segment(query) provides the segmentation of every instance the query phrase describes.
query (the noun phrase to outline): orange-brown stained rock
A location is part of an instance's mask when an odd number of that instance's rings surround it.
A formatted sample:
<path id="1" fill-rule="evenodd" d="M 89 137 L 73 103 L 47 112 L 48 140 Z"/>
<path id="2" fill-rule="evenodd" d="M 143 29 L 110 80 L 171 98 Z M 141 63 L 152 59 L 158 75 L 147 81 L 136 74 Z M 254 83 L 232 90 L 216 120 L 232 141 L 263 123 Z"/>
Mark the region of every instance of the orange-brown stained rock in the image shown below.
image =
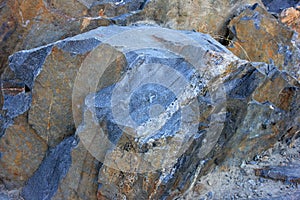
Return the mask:
<path id="1" fill-rule="evenodd" d="M 76 76 L 76 75 L 81 63 L 85 56 L 84 55 L 72 56 L 67 52 L 65 52 L 54 46 L 51 53 L 46 60 L 41 73 L 37 78 L 33 90 L 32 105 L 29 114 L 29 124 L 36 130 L 38 135 L 46 141 L 48 145 L 53 146 L 57 145 L 65 137 L 74 133 L 75 127 L 72 115 L 72 96 L 73 86 Z"/>
<path id="2" fill-rule="evenodd" d="M 132 199 L 136 198 L 136 193 L 143 191 L 143 196 L 140 196 L 141 200 L 147 198 L 152 199 L 160 195 L 158 189 L 161 183 L 159 180 L 159 173 L 153 172 L 149 172 L 142 174 L 123 172 L 105 166 L 101 166 L 99 173 L 98 182 L 103 186 L 98 188 L 97 197 L 98 200 L 111 199 L 115 196 L 117 199 L 121 199 L 125 197 Z"/>
<path id="3" fill-rule="evenodd" d="M 232 43 L 227 48 L 240 58 L 252 61 L 259 62 L 273 63 L 281 69 L 291 72 L 295 76 L 299 76 L 298 67 L 296 67 L 299 63 L 299 51 L 293 45 L 292 41 L 294 32 L 283 24 L 279 23 L 277 19 L 260 6 L 255 6 L 257 7 L 248 8 L 239 15 L 231 20 L 228 27 L 234 36 Z"/>
<path id="4" fill-rule="evenodd" d="M 260 85 L 254 93 L 253 98 L 257 101 L 261 103 L 267 102 L 271 102 L 272 103 L 279 108 L 284 110 L 287 111 L 291 108 L 293 100 L 293 98 L 296 94 L 296 92 L 295 88 L 291 86 L 292 84 L 281 75 L 278 76 L 274 78 L 268 79 L 264 82 L 264 83 Z"/>
<path id="5" fill-rule="evenodd" d="M 285 24 L 292 28 L 294 30 L 298 32 L 298 37 L 300 40 L 300 7 L 299 5 L 297 9 L 290 7 L 292 8 L 288 8 L 282 11 L 280 15 L 280 21 Z"/>
<path id="6" fill-rule="evenodd" d="M 281 134 L 280 130 L 284 130 L 284 125 L 290 122 L 289 116 L 285 115 L 281 110 L 276 112 L 267 104 L 260 103 L 252 99 L 253 90 L 256 90 L 263 83 L 267 76 L 260 74 L 251 64 L 240 66 L 224 67 L 224 70 L 228 69 L 229 75 L 223 78 L 231 77 L 225 84 L 228 90 L 228 98 L 226 104 L 228 115 L 226 115 L 226 125 L 223 131 L 218 143 L 211 154 L 207 158 L 212 162 L 207 165 L 211 165 L 221 159 L 233 160 L 237 163 L 242 160 L 245 160 L 245 155 L 250 156 L 265 149 L 274 143 Z M 170 195 L 177 193 L 184 192 L 193 179 L 194 175 L 197 176 L 196 170 L 199 160 L 197 150 L 202 141 L 199 140 L 189 147 L 191 148 L 182 156 L 187 159 L 182 159 L 173 180 L 167 180 L 164 186 L 160 181 L 160 173 L 141 174 L 125 173 L 116 170 L 108 169 L 104 166 L 100 168 L 99 163 L 87 152 L 81 144 L 72 152 L 72 165 L 67 175 L 59 186 L 55 199 L 95 199 L 98 191 L 98 198 L 111 199 L 116 198 L 115 194 L 119 194 L 119 197 L 131 199 L 152 197 L 155 199 L 162 196 L 167 191 L 176 191 Z M 33 106 L 29 113 L 37 115 L 29 119 L 31 124 L 39 128 L 42 137 L 47 136 L 49 127 L 51 133 L 50 141 L 55 142 L 59 140 L 60 135 L 50 128 L 60 127 L 58 129 L 62 135 L 67 134 L 65 131 L 65 125 L 71 121 L 72 115 L 69 111 L 69 99 L 61 94 L 69 96 L 70 89 L 68 85 L 72 80 L 65 77 L 73 77 L 76 70 L 74 66 L 83 56 L 72 56 L 55 47 L 52 52 L 48 57 L 44 65 L 41 73 L 37 78 L 34 85 L 33 92 L 39 91 L 39 94 L 33 94 Z M 110 79 L 117 80 L 122 69 L 123 58 L 114 62 L 115 68 L 111 71 L 107 71 L 108 76 L 103 80 L 106 85 Z M 51 106 L 52 99 L 54 100 L 56 108 Z M 97 191 L 97 182 L 102 184 Z M 52 98 L 52 94 L 56 94 L 55 98 Z M 295 105 L 294 112 L 298 111 Z M 60 54 L 65 54 L 63 59 Z M 99 167 L 100 172 L 97 180 Z M 281 92 L 276 90 L 274 88 L 274 92 Z M 282 120 L 285 116 L 288 119 Z M 144 180 L 145 176 L 148 180 Z M 64 76 L 67 74 L 71 76 Z"/>
<path id="7" fill-rule="evenodd" d="M 267 79 L 264 84 L 261 85 L 254 93 L 253 98 L 257 101 L 261 103 L 267 102 L 268 101 L 273 103 L 278 106 L 280 105 L 279 99 L 279 95 L 282 90 L 288 85 L 287 81 L 282 78 L 284 77 L 279 76 L 274 79 Z"/>
<path id="8" fill-rule="evenodd" d="M 293 100 L 293 96 L 294 96 L 296 92 L 294 88 L 290 87 L 287 87 L 282 90 L 281 91 L 279 95 L 278 106 L 280 108 L 287 111 L 289 110 Z"/>
<path id="9" fill-rule="evenodd" d="M 2 156 L 0 160 L 0 179 L 4 180 L 7 186 L 15 187 L 19 187 L 23 185 L 26 180 L 33 175 L 34 171 L 38 168 L 44 157 L 47 149 L 47 145 L 35 132 L 28 124 L 26 118 L 27 114 L 23 114 L 15 119 L 15 124 L 9 127 L 6 131 L 5 135 L 1 138 L 0 143 L 0 151 Z"/>
<path id="10" fill-rule="evenodd" d="M 15 52 L 19 50 L 28 49 L 43 45 L 93 29 L 100 26 L 106 26 L 113 23 L 108 19 L 103 18 L 129 13 L 130 7 L 125 4 L 116 6 L 110 3 L 103 5 L 96 5 L 89 8 L 83 4 L 86 1 L 78 1 L 62 0 L 58 1 L 52 0 L 28 0 L 24 1 L 10 0 L 4 0 L 0 2 L 0 26 L 4 27 L 4 31 L 0 31 L 0 38 L 5 38 L 5 42 L 0 40 L 0 75 L 2 72 L 3 68 L 7 67 L 7 57 Z M 135 22 L 141 20 L 153 20 L 164 26 L 180 29 L 191 30 L 193 29 L 201 32 L 212 33 L 217 39 L 222 37 L 225 33 L 225 24 L 229 17 L 234 14 L 235 10 L 243 7 L 248 4 L 252 4 L 257 2 L 262 4 L 260 0 L 226 1 L 215 1 L 211 2 L 203 1 L 199 2 L 195 1 L 181 2 L 170 0 L 156 0 L 148 3 L 145 7 L 145 12 L 133 17 L 129 17 L 128 23 Z M 91 18 L 101 16 L 101 19 L 93 19 Z M 88 2 L 97 3 L 97 0 Z M 133 5 L 137 8 L 143 6 Z M 88 17 L 93 20 L 87 20 Z M 122 17 L 121 21 L 125 20 Z"/>
<path id="11" fill-rule="evenodd" d="M 97 27 L 110 24 L 108 21 L 103 19 L 95 20 L 90 25 L 83 28 L 81 26 L 84 16 L 91 16 L 91 14 L 87 12 L 87 8 L 83 4 L 78 1 L 55 1 L 49 0 L 45 1 L 41 0 L 28 0 L 24 1 L 12 0 L 4 0 L 0 2 L 0 75 L 7 66 L 7 62 L 8 56 L 19 50 L 28 49 L 47 44 L 67 37 L 72 36 Z"/>
<path id="12" fill-rule="evenodd" d="M 213 1 L 191 1 L 157 0 L 153 0 L 146 5 L 144 9 L 142 18 L 147 18 L 155 21 L 163 26 L 170 27 L 174 29 L 191 30 L 196 30 L 196 31 L 210 34 L 218 40 L 224 36 L 226 31 L 225 26 L 226 23 L 233 14 L 238 10 L 245 7 L 246 5 L 250 5 L 255 3 L 264 4 L 259 0 L 247 0 L 233 1 L 225 0 L 221 1 L 217 0 Z"/>

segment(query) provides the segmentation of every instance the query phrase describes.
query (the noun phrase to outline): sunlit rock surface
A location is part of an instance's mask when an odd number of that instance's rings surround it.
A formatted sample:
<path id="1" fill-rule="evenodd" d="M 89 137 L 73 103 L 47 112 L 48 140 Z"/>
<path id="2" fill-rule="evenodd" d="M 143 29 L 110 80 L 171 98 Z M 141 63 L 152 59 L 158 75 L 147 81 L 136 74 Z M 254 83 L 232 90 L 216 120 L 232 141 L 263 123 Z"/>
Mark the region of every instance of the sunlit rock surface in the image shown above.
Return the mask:
<path id="1" fill-rule="evenodd" d="M 285 24 L 286 24 L 298 33 L 298 39 L 300 39 L 300 13 L 299 8 L 300 10 L 300 4 L 295 8 L 291 7 L 283 10 L 280 14 L 280 21 Z"/>
<path id="2" fill-rule="evenodd" d="M 127 25 L 141 21 L 149 23 L 155 23 L 165 27 L 176 29 L 193 30 L 213 34 L 215 38 L 222 39 L 226 34 L 226 25 L 230 18 L 247 5 L 258 3 L 262 4 L 260 0 L 252 0 L 234 1 L 230 0 L 222 1 L 195 1 L 153 0 L 76 0 L 72 1 L 66 0 L 28 0 L 24 1 L 10 0 L 0 0 L 0 25 L 1 29 L 0 34 L 0 75 L 7 66 L 7 57 L 17 51 L 25 49 L 29 49 L 44 45 L 78 34 L 88 31 L 100 26 L 107 26 L 112 24 L 123 25 Z"/>
<path id="3" fill-rule="evenodd" d="M 230 21 L 229 26 L 233 38 L 228 47 L 234 54 L 243 59 L 258 62 L 265 62 L 277 66 L 280 70 L 284 70 L 299 80 L 300 74 L 299 68 L 300 64 L 300 58 L 299 41 L 296 41 L 297 36 L 294 31 L 278 21 L 274 16 L 269 13 L 262 7 L 256 4 L 244 10 L 240 15 L 235 17 Z"/>
<path id="4" fill-rule="evenodd" d="M 112 24 L 115 17 L 125 17 L 133 12 L 136 13 L 143 9 L 146 0 L 125 0 L 119 1 L 115 0 L 111 1 L 103 0 L 77 0 L 73 1 L 65 0 L 28 0 L 24 1 L 10 0 L 0 0 L 0 7 L 0 75 L 7 66 L 7 57 L 18 50 L 29 49 L 54 42 L 58 40 L 72 36 L 95 28 L 99 26 L 106 26 Z"/>
<path id="5" fill-rule="evenodd" d="M 279 139 L 299 130 L 299 112 L 300 103 L 299 82 L 286 72 L 282 72 L 276 65 L 241 60 L 208 35 L 194 32 L 170 30 L 154 26 L 132 26 L 128 27 L 108 26 L 29 50 L 20 51 L 9 57 L 9 68 L 1 75 L 3 100 L 1 113 L 0 164 L 0 179 L 9 189 L 20 189 L 24 199 L 138 199 L 170 199 L 181 196 L 190 190 L 198 177 L 208 172 L 216 165 L 239 165 L 246 157 L 250 157 L 270 147 Z"/>

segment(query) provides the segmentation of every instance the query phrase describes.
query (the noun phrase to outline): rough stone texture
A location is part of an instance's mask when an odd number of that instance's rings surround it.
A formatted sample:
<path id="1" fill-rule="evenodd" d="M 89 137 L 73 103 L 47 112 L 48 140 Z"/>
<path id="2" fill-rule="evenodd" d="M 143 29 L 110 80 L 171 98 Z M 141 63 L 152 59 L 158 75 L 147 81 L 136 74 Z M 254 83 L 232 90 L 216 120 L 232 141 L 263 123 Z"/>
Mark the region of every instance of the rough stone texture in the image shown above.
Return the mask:
<path id="1" fill-rule="evenodd" d="M 56 46 L 52 44 L 51 45 L 27 51 L 20 51 L 10 58 L 10 67 L 2 75 L 1 81 L 3 100 L 3 106 L 1 110 L 1 155 L 1 179 L 5 180 L 6 187 L 11 188 L 23 186 L 26 181 L 40 165 L 47 149 L 49 144 L 52 148 L 60 143 L 64 138 L 75 133 L 75 127 L 72 115 L 71 99 L 72 97 L 72 85 L 81 62 L 84 56 L 80 55 L 72 58 L 71 54 L 83 54 L 100 43 L 97 39 L 87 39 L 82 43 L 75 41 L 63 41 Z M 70 52 L 69 42 L 74 48 Z M 43 65 L 50 66 L 42 70 Z M 55 69 L 55 63 L 59 63 Z M 66 58 L 70 58 L 69 62 Z M 65 65 L 65 68 L 60 67 Z"/>
<path id="2" fill-rule="evenodd" d="M 253 0 L 231 1 L 227 0 L 223 1 L 204 1 L 196 0 L 198 1 L 163 0 L 152 0 L 146 4 L 144 9 L 139 15 L 140 20 L 153 21 L 158 24 L 165 27 L 176 29 L 190 30 L 194 30 L 205 33 L 209 33 L 217 39 L 222 39 L 226 34 L 226 25 L 231 17 L 235 15 L 239 10 L 244 9 L 245 6 L 255 4 L 253 3 L 258 3 L 263 6 L 262 2 L 259 0 Z M 132 22 L 136 21 L 136 16 L 127 18 L 124 23 Z"/>
<path id="3" fill-rule="evenodd" d="M 28 122 L 47 143 L 51 146 L 57 145 L 64 137 L 73 134 L 75 129 L 72 114 L 72 110 L 69 102 L 71 101 L 72 95 L 72 87 L 74 79 L 69 77 L 75 77 L 79 66 L 83 58 L 82 56 L 72 56 L 68 51 L 54 47 L 51 52 L 51 55 L 48 57 L 43 66 L 43 70 L 36 80 L 33 88 L 32 99 L 32 105 L 30 111 L 29 110 Z M 92 42 L 90 46 L 94 46 Z M 66 66 L 63 68 L 60 66 Z M 75 54 L 76 49 L 74 49 Z M 75 42 L 74 46 L 76 46 Z"/>
<path id="4" fill-rule="evenodd" d="M 9 126 L 6 130 L 5 135 L 1 137 L 0 142 L 0 150 L 1 154 L 0 159 L 0 163 L 1 169 L 0 174 L 0 178 L 5 184 L 8 189 L 12 189 L 20 187 L 31 177 L 38 167 L 42 161 L 44 156 L 47 149 L 47 145 L 26 122 L 26 115 L 21 115 L 14 119 L 14 125 Z"/>
<path id="5" fill-rule="evenodd" d="M 300 186 L 296 183 L 278 181 L 261 177 L 255 175 L 255 169 L 263 169 L 267 166 L 299 166 L 300 162 L 300 153 L 299 155 L 300 147 L 300 131 L 298 134 L 294 134 L 294 138 L 286 140 L 285 138 L 280 139 L 273 147 L 265 151 L 250 158 L 250 160 L 246 159 L 243 162 L 240 166 L 218 166 L 208 174 L 200 177 L 193 189 L 193 192 L 187 194 L 186 199 L 262 199 L 292 199 L 300 190 Z"/>
<path id="6" fill-rule="evenodd" d="M 58 188 L 58 185 L 67 173 L 72 162 L 71 157 L 71 150 L 77 143 L 74 137 L 70 137 L 63 141 L 58 145 L 55 148 L 49 149 L 45 158 L 39 167 L 26 183 L 25 187 L 23 188 L 22 195 L 25 199 L 45 199 L 50 200 L 56 192 Z"/>
<path id="7" fill-rule="evenodd" d="M 271 74 L 269 66 L 265 64 L 261 65 L 253 65 L 247 65 L 239 68 L 239 73 L 232 73 L 225 83 L 230 88 L 227 103 L 226 123 L 221 136 L 215 148 L 215 154 L 211 154 L 214 158 L 208 162 L 212 164 L 213 162 L 218 165 L 223 165 L 224 167 L 239 166 L 242 162 L 238 159 L 243 157 L 247 160 L 251 159 L 257 154 L 253 153 L 261 151 L 267 146 L 271 146 L 280 138 L 290 134 L 287 132 L 292 131 L 291 135 L 295 135 L 299 129 L 299 116 L 295 114 L 299 112 L 299 106 L 293 107 L 299 104 L 299 83 L 296 82 L 285 74 L 282 74 L 274 67 Z M 294 91 L 294 89 L 298 92 L 290 92 L 291 96 L 287 95 L 288 91 Z M 281 81 L 282 87 L 276 87 L 277 83 L 279 86 Z M 204 167 L 203 172 L 206 172 L 206 167 Z M 291 112 L 293 116 L 298 116 L 295 118 L 291 116 Z M 210 167 L 210 164 L 205 165 Z M 289 118 L 291 120 L 285 121 Z"/>
<path id="8" fill-rule="evenodd" d="M 287 166 L 272 166 L 266 167 L 262 169 L 256 169 L 255 172 L 256 175 L 259 176 L 266 178 L 283 181 L 285 182 L 300 183 L 300 167 L 297 165 L 293 165 L 291 164 Z"/>
<path id="9" fill-rule="evenodd" d="M 86 149 L 80 141 L 78 145 L 71 153 L 72 159 L 72 164 L 65 178 L 59 183 L 57 193 L 51 198 L 57 200 L 64 199 L 68 200 L 79 199 L 97 199 L 98 179 L 98 174 L 101 163 L 94 158 Z"/>
<path id="10" fill-rule="evenodd" d="M 293 7 L 297 5 L 298 4 L 299 6 L 299 1 L 297 0 L 262 0 L 262 1 L 266 7 L 267 7 L 268 11 L 272 12 L 279 13 L 286 8 Z"/>
<path id="11" fill-rule="evenodd" d="M 300 37 L 300 13 L 299 8 L 300 10 L 300 5 L 296 8 L 298 9 L 292 8 L 288 8 L 283 10 L 280 14 L 280 21 L 285 24 L 286 24 L 298 33 L 298 40 Z"/>
<path id="12" fill-rule="evenodd" d="M 126 0 L 121 2 L 116 0 L 111 1 L 85 0 L 64 1 L 46 0 L 28 0 L 24 1 L 12 0 L 0 0 L 0 7 L 0 75 L 7 66 L 7 57 L 15 52 L 19 50 L 37 47 L 43 45 L 90 30 L 99 26 L 106 26 L 112 23 L 112 19 L 116 17 L 130 14 L 132 12 L 137 12 L 142 9 L 146 1 L 147 0 Z"/>
<path id="13" fill-rule="evenodd" d="M 233 35 L 233 39 L 231 43 L 228 47 L 234 54 L 243 59 L 259 62 L 264 62 L 278 66 L 279 69 L 288 71 L 293 76 L 299 79 L 300 75 L 299 69 L 300 57 L 299 58 L 300 52 L 294 41 L 294 32 L 289 28 L 278 22 L 278 20 L 260 6 L 256 4 L 242 12 L 241 14 L 231 20 L 229 24 L 229 29 Z"/>
<path id="14" fill-rule="evenodd" d="M 34 162 L 14 162 L 2 156 L 0 160 L 1 178 L 7 187 L 16 188 L 24 186 L 22 194 L 27 199 L 31 197 L 51 199 L 111 199 L 115 198 L 142 199 L 170 199 L 179 197 L 190 191 L 198 177 L 208 172 L 216 165 L 240 165 L 245 156 L 252 157 L 256 154 L 270 147 L 280 138 L 294 134 L 300 129 L 300 86 L 298 81 L 272 64 L 246 62 L 239 59 L 223 46 L 207 35 L 194 32 L 173 30 L 150 26 L 133 26 L 129 27 L 109 26 L 98 29 L 37 48 L 18 52 L 10 56 L 10 67 L 2 75 L 5 84 L 2 88 L 4 100 L 1 117 L 12 124 L 3 127 L 1 143 L 21 130 L 39 151 L 22 157 L 31 158 Z M 9 169 L 20 169 L 26 163 L 28 170 L 21 180 Z M 6 151 L 14 156 L 16 149 L 22 151 L 24 144 L 18 147 L 8 144 L 0 152 Z M 81 142 L 72 150 L 75 144 L 74 131 Z M 20 100 L 17 109 L 13 109 L 11 102 Z M 13 120 L 18 119 L 21 123 L 13 124 Z M 49 148 L 45 156 L 48 144 Z"/>
<path id="15" fill-rule="evenodd" d="M 113 24 L 126 25 L 140 21 L 152 21 L 165 27 L 178 29 L 193 30 L 213 34 L 218 39 L 222 39 L 226 34 L 226 24 L 230 18 L 240 9 L 249 4 L 259 3 L 263 5 L 260 0 L 227 1 L 175 1 L 171 0 L 167 1 L 163 0 L 113 0 L 109 1 L 105 0 L 76 0 L 72 1 L 66 0 L 57 1 L 51 0 L 28 0 L 24 1 L 10 0 L 1 0 L 0 3 L 0 57 L 0 75 L 7 66 L 7 57 L 15 52 L 19 50 L 32 48 L 48 44 L 55 41 L 81 33 L 85 32 L 100 26 L 105 26 Z"/>

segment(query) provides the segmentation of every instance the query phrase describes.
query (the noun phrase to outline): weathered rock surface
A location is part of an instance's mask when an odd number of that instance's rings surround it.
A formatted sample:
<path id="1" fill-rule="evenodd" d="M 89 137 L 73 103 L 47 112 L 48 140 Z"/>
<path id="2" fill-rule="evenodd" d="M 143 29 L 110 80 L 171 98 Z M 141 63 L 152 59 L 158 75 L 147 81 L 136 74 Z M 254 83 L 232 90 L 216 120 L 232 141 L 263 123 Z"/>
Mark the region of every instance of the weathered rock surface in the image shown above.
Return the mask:
<path id="1" fill-rule="evenodd" d="M 283 181 L 285 182 L 300 183 L 300 167 L 299 165 L 295 165 L 291 164 L 287 166 L 271 166 L 260 169 L 256 169 L 255 172 L 256 175 L 259 176 L 266 178 Z"/>
<path id="2" fill-rule="evenodd" d="M 262 1 L 267 8 L 270 12 L 280 13 L 283 10 L 287 8 L 297 6 L 298 3 L 299 5 L 299 1 L 297 0 L 262 0 Z"/>
<path id="3" fill-rule="evenodd" d="M 11 190 L 23 186 L 26 181 L 30 178 L 37 169 L 44 157 L 47 149 L 47 145 L 45 141 L 40 138 L 27 122 L 26 115 L 21 115 L 14 119 L 14 124 L 7 128 L 5 134 L 1 137 L 0 142 L 0 163 L 1 169 L 0 174 L 0 178 L 4 183 L 7 188 Z"/>
<path id="4" fill-rule="evenodd" d="M 78 0 L 74 1 L 64 0 L 59 1 L 49 0 L 29 0 L 25 1 L 9 0 L 0 0 L 0 73 L 0 75 L 7 65 L 7 57 L 17 51 L 24 49 L 29 49 L 43 45 L 93 29 L 99 26 L 106 26 L 113 23 L 114 18 L 128 15 L 132 12 L 139 12 L 143 7 L 147 0 L 104 1 L 92 0 Z"/>
<path id="5" fill-rule="evenodd" d="M 99 28 L 83 34 L 33 49 L 18 52 L 9 57 L 10 67 L 2 75 L 2 94 L 4 98 L 2 111 L 0 150 L 0 179 L 5 183 L 6 187 L 17 188 L 23 187 L 22 194 L 26 199 L 112 199 L 116 198 L 141 199 L 171 199 L 183 195 L 190 190 L 198 177 L 206 173 L 216 165 L 240 165 L 245 156 L 251 157 L 270 147 L 279 139 L 287 135 L 294 135 L 300 128 L 300 83 L 287 73 L 281 71 L 274 65 L 270 64 L 242 61 L 208 35 L 193 32 L 173 30 L 150 26 L 133 26 L 129 27 L 109 26 Z M 20 145 L 22 137 L 29 142 Z M 32 162 L 18 161 L 19 157 Z M 20 136 L 20 141 L 13 139 Z M 26 147 L 32 144 L 32 149 Z"/>
<path id="6" fill-rule="evenodd" d="M 72 162 L 71 155 L 71 150 L 77 143 L 74 137 L 70 137 L 63 141 L 58 145 L 55 148 L 49 149 L 49 151 L 42 163 L 32 176 L 27 181 L 26 185 L 23 190 L 22 196 L 26 199 L 51 199 L 58 189 L 58 185 L 63 178 L 64 178 L 67 173 Z"/>
<path id="7" fill-rule="evenodd" d="M 226 24 L 231 17 L 240 9 L 250 4 L 259 3 L 263 5 L 260 0 L 227 1 L 175 1 L 171 0 L 167 1 L 163 0 L 113 0 L 109 1 L 105 0 L 76 0 L 71 2 L 67 0 L 53 1 L 55 0 L 27 0 L 22 2 L 15 0 L 2 0 L 0 3 L 0 25 L 1 29 L 0 34 L 0 75 L 7 66 L 7 57 L 17 51 L 25 49 L 29 49 L 54 42 L 58 40 L 91 30 L 100 26 L 105 26 L 113 24 L 126 25 L 140 21 L 153 22 L 169 28 L 192 30 L 214 34 L 215 38 L 222 39 L 226 34 Z"/>
<path id="8" fill-rule="evenodd" d="M 298 38 L 300 38 L 300 13 L 299 8 L 300 10 L 300 5 L 296 8 L 298 9 L 293 8 L 293 7 L 285 9 L 280 13 L 280 21 L 285 24 L 286 24 L 298 33 Z"/>
<path id="9" fill-rule="evenodd" d="M 300 50 L 294 40 L 294 32 L 290 29 L 282 24 L 273 16 L 256 3 L 255 5 L 243 11 L 242 13 L 231 20 L 228 27 L 233 35 L 232 43 L 227 48 L 240 58 L 258 62 L 264 62 L 278 66 L 278 69 L 288 71 L 293 76 L 299 79 L 300 75 L 299 67 L 300 65 Z"/>
<path id="10" fill-rule="evenodd" d="M 151 20 L 162 26 L 175 29 L 191 30 L 195 30 L 201 32 L 210 34 L 217 39 L 223 39 L 226 34 L 226 25 L 231 17 L 235 15 L 238 11 L 244 9 L 246 6 L 258 3 L 263 6 L 263 4 L 260 0 L 256 0 L 228 1 L 229 0 L 221 1 L 189 1 L 169 0 L 165 1 L 159 0 L 153 0 L 148 2 L 145 6 L 144 10 L 138 14 L 140 19 L 148 21 Z M 127 19 L 127 23 L 135 21 L 130 18 Z"/>

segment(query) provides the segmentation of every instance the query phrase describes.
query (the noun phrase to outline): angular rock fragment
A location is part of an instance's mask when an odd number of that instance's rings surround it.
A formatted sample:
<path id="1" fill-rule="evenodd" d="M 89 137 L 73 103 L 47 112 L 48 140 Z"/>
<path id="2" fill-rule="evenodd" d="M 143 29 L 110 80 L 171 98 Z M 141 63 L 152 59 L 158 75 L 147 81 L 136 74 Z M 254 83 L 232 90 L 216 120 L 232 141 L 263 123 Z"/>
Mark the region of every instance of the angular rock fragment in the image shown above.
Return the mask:
<path id="1" fill-rule="evenodd" d="M 0 173 L 0 178 L 5 184 L 8 189 L 14 189 L 23 186 L 25 182 L 29 179 L 37 169 L 44 157 L 47 149 L 47 145 L 36 133 L 30 126 L 27 122 L 26 115 L 23 114 L 14 119 L 14 122 L 11 122 L 10 126 L 6 127 L 0 127 L 5 130 L 5 134 L 0 139 L 0 164 L 1 168 Z"/>
<path id="2" fill-rule="evenodd" d="M 295 183 L 300 183 L 300 167 L 299 165 L 295 165 L 291 164 L 290 165 L 284 166 L 271 166 L 260 169 L 255 169 L 255 175 L 258 176 L 275 180 L 278 180 L 286 182 Z"/>
<path id="3" fill-rule="evenodd" d="M 280 16 L 280 21 L 285 24 L 286 24 L 298 33 L 298 38 L 300 38 L 300 5 L 296 8 L 298 9 L 293 8 L 293 7 L 285 9 L 281 12 L 279 18 Z"/>
<path id="4" fill-rule="evenodd" d="M 282 24 L 273 16 L 257 4 L 256 4 L 251 7 L 246 9 L 239 15 L 231 20 L 228 27 L 233 35 L 234 36 L 232 42 L 228 47 L 234 54 L 243 59 L 258 62 L 264 62 L 276 65 L 281 70 L 287 71 L 293 76 L 299 79 L 300 75 L 299 67 L 300 65 L 300 51 L 294 40 L 294 32 L 290 29 Z"/>
<path id="5" fill-rule="evenodd" d="M 266 7 L 267 7 L 268 11 L 272 12 L 279 13 L 283 10 L 287 8 L 297 6 L 295 5 L 299 4 L 299 2 L 298 0 L 262 0 L 262 1 Z"/>
<path id="6" fill-rule="evenodd" d="M 132 13 L 136 13 L 143 9 L 146 0 L 105 1 L 91 0 L 78 0 L 74 1 L 62 0 L 58 1 L 50 0 L 29 0 L 25 2 L 20 2 L 16 0 L 4 0 L 0 2 L 0 56 L 0 75 L 7 66 L 7 57 L 15 52 L 19 50 L 32 48 L 51 43 L 61 39 L 75 35 L 95 28 L 101 26 L 106 26 L 112 24 L 114 17 L 121 17 L 125 18 Z"/>
<path id="7" fill-rule="evenodd" d="M 72 162 L 71 153 L 72 149 L 77 143 L 74 137 L 70 137 L 60 143 L 59 145 L 52 149 L 50 149 L 45 158 L 39 167 L 26 183 L 24 187 L 22 192 L 22 196 L 26 199 L 52 199 L 52 197 L 56 192 L 58 188 L 59 183 L 64 177 L 67 173 Z"/>
<path id="8" fill-rule="evenodd" d="M 223 82 L 228 90 L 226 119 L 224 128 L 216 147 L 218 153 L 214 155 L 214 159 L 210 161 L 227 166 L 237 165 L 241 164 L 239 158 L 243 157 L 247 160 L 251 160 L 255 156 L 254 152 L 261 151 L 266 147 L 272 147 L 277 141 L 282 136 L 297 134 L 297 132 L 300 128 L 299 124 L 300 120 L 298 113 L 300 112 L 299 83 L 286 74 L 280 72 L 277 68 L 273 68 L 270 72 L 271 66 L 261 63 L 254 63 L 239 67 L 237 71 L 231 73 L 228 79 Z M 290 95 L 286 95 L 287 91 L 291 91 Z"/>

